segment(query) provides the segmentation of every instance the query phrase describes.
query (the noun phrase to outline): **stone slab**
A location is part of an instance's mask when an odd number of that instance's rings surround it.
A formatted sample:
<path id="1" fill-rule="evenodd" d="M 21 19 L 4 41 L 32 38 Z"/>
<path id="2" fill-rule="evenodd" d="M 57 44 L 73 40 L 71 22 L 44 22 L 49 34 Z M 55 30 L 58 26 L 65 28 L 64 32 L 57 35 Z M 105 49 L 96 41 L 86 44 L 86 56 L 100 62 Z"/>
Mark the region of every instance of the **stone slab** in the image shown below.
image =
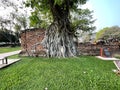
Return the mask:
<path id="1" fill-rule="evenodd" d="M 0 57 L 3 57 L 1 58 L 11 56 L 17 54 L 18 54 L 22 51 L 21 50 L 17 50 L 19 51 L 16 51 L 5 53 L 0 54 Z"/>
<path id="2" fill-rule="evenodd" d="M 120 59 L 112 57 L 107 57 L 95 56 L 98 58 L 102 60 L 108 60 L 109 61 L 110 60 L 115 61 L 116 60 L 120 60 Z"/>
<path id="3" fill-rule="evenodd" d="M 113 61 L 113 62 L 117 68 L 119 71 L 120 69 L 120 61 Z"/>
<path id="4" fill-rule="evenodd" d="M 12 64 L 21 60 L 22 59 L 8 59 L 8 64 L 2 64 L 2 60 L 0 60 L 0 69 L 8 66 Z"/>

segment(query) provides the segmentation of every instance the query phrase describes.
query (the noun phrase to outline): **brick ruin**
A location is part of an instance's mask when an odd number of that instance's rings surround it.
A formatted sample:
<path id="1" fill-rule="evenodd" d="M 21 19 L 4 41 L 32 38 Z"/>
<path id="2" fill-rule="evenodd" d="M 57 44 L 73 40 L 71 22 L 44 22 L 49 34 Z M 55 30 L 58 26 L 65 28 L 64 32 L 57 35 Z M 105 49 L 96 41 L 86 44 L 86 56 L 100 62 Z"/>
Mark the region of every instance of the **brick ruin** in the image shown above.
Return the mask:
<path id="1" fill-rule="evenodd" d="M 42 47 L 41 41 L 43 40 L 45 33 L 45 29 L 27 29 L 23 31 L 22 31 L 20 35 L 21 44 L 22 50 L 21 54 L 27 56 L 37 56 L 38 55 L 40 56 L 43 55 L 41 56 L 45 55 L 45 51 L 43 45 Z"/>
<path id="2" fill-rule="evenodd" d="M 20 54 L 26 56 L 46 56 L 46 51 L 44 47 L 41 43 L 45 35 L 45 29 L 27 29 L 23 31 L 22 31 L 20 35 L 21 39 L 21 43 L 22 51 Z M 100 48 L 109 48 L 112 53 L 119 53 L 120 51 L 120 44 L 119 42 L 115 43 L 117 42 L 114 43 L 105 45 L 103 44 L 96 44 L 84 43 L 80 43 L 76 44 L 78 45 L 78 54 L 81 55 L 89 55 L 96 56 L 100 55 Z"/>
<path id="3" fill-rule="evenodd" d="M 100 50 L 101 48 L 105 48 L 109 49 L 109 51 L 113 54 L 118 54 L 119 53 L 120 55 L 120 45 L 118 44 L 108 44 L 104 45 L 96 44 L 78 44 L 78 50 L 80 51 L 78 51 L 80 55 L 85 55 L 96 56 L 100 56 Z"/>

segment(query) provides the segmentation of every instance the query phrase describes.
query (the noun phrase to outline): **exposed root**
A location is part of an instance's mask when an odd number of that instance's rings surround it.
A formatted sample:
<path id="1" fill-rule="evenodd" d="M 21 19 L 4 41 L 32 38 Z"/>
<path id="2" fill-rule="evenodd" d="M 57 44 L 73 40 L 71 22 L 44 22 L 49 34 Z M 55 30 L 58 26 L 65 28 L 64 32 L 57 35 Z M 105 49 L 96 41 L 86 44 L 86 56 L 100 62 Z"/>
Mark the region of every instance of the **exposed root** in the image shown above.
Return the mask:
<path id="1" fill-rule="evenodd" d="M 68 26 L 67 28 L 65 24 L 61 24 L 64 26 L 59 26 L 59 24 L 55 22 L 53 23 L 52 23 L 46 32 L 45 37 L 42 42 L 43 46 L 47 49 L 47 56 L 50 57 L 67 57 L 76 56 L 77 52 L 76 50 L 76 46 L 74 40 L 74 35 L 69 33 Z"/>

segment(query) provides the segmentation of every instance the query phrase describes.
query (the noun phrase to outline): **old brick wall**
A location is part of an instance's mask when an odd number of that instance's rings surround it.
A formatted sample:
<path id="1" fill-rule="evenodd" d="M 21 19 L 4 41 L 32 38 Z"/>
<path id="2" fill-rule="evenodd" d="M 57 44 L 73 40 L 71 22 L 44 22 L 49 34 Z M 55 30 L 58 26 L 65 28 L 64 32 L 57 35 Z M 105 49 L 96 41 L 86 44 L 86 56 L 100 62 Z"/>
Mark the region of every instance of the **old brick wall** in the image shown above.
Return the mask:
<path id="1" fill-rule="evenodd" d="M 103 48 L 109 48 L 110 52 L 114 54 L 116 53 L 120 53 L 120 48 L 118 44 L 102 45 L 90 44 L 78 44 L 78 49 L 79 55 L 86 55 L 99 56 L 100 54 L 100 49 Z"/>
<path id="2" fill-rule="evenodd" d="M 41 44 L 42 39 L 43 40 L 45 33 L 45 29 L 28 29 L 23 31 L 22 31 L 20 35 L 21 37 L 21 44 L 22 50 L 24 53 L 24 55 L 26 51 L 27 52 L 26 55 L 28 52 L 29 56 L 33 56 L 37 53 L 39 53 L 43 52 L 44 49 L 42 45 Z"/>
<path id="3" fill-rule="evenodd" d="M 46 51 L 42 45 L 41 42 L 43 39 L 45 35 L 45 30 L 43 29 L 28 29 L 21 32 L 21 44 L 22 50 L 21 54 L 25 55 L 26 56 L 42 56 L 46 55 Z M 93 44 L 89 44 L 91 43 L 87 44 L 83 43 L 85 44 L 83 44 L 79 43 L 78 46 L 78 51 L 79 55 L 91 55 L 95 56 L 100 55 L 100 48 L 110 48 L 110 49 L 113 53 L 120 52 L 120 44 L 113 43 L 109 45 L 101 45 L 97 44 L 99 45 Z"/>

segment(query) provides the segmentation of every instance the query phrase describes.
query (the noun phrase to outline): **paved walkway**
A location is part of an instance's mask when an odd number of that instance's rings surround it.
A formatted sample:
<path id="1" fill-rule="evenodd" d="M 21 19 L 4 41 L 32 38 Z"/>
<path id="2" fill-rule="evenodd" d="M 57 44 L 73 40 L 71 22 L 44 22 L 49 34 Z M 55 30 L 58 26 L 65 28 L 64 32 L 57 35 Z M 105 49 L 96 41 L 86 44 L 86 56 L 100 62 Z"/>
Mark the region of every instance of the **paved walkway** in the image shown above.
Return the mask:
<path id="1" fill-rule="evenodd" d="M 0 57 L 4 57 L 11 56 L 17 54 L 18 54 L 22 51 L 21 50 L 17 50 L 19 51 L 16 51 L 5 53 L 0 54 Z"/>
<path id="2" fill-rule="evenodd" d="M 113 61 L 113 62 L 119 71 L 120 69 L 120 61 L 116 60 L 118 61 Z"/>
<path id="3" fill-rule="evenodd" d="M 0 60 L 0 69 L 4 67 L 8 66 L 20 60 L 21 59 L 8 59 L 8 63 L 6 64 L 2 64 L 2 60 Z M 17 54 L 18 54 L 22 51 L 21 50 L 17 50 L 19 51 L 16 51 L 5 53 L 0 54 L 0 58 L 5 57 L 11 56 Z"/>
<path id="4" fill-rule="evenodd" d="M 115 61 L 116 60 L 120 60 L 120 59 L 112 57 L 110 58 L 111 57 L 107 57 L 95 56 L 98 58 L 102 60 L 111 61 L 109 60 Z"/>
<path id="5" fill-rule="evenodd" d="M 98 58 L 102 60 L 109 61 L 113 61 L 113 63 L 114 63 L 118 70 L 120 70 L 120 59 L 112 57 L 113 58 L 107 58 L 99 56 L 95 56 Z"/>

